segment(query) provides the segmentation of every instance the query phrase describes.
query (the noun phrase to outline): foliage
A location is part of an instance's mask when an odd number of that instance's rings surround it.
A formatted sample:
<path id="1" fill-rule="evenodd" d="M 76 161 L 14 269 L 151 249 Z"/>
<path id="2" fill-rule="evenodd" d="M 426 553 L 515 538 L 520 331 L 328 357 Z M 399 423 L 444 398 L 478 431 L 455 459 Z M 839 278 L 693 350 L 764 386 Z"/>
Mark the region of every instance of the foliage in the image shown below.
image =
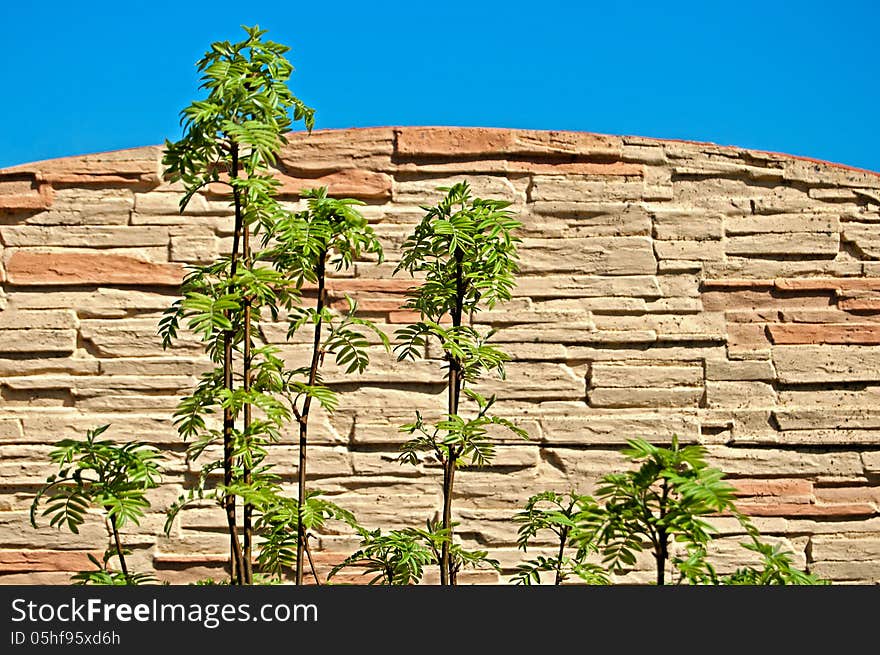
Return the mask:
<path id="1" fill-rule="evenodd" d="M 668 565 L 674 566 L 680 574 L 680 580 L 696 584 L 818 584 L 818 578 L 794 569 L 789 554 L 762 542 L 756 528 L 737 509 L 734 502 L 734 488 L 724 478 L 723 472 L 708 465 L 705 459 L 706 449 L 699 445 L 682 446 L 674 435 L 670 447 L 655 446 L 642 439 L 628 440 L 629 447 L 622 451 L 637 468 L 626 472 L 604 475 L 596 492 L 599 503 L 585 509 L 578 514 L 572 540 L 581 548 L 596 548 L 610 572 L 618 572 L 635 564 L 637 554 L 648 547 L 655 558 L 657 585 L 665 584 Z M 737 518 L 753 541 L 742 546 L 763 556 L 763 569 L 742 568 L 729 576 L 719 577 L 707 559 L 708 547 L 718 532 L 705 518 L 725 512 Z M 670 546 L 675 541 L 688 556 L 671 557 Z"/>
<path id="2" fill-rule="evenodd" d="M 554 584 L 561 585 L 571 576 L 578 576 L 585 584 L 609 585 L 607 573 L 601 566 L 585 561 L 593 551 L 591 542 L 576 544 L 581 517 L 592 515 L 596 509 L 596 504 L 591 497 L 578 494 L 572 491 L 565 495 L 550 491 L 546 491 L 535 495 L 528 499 L 525 508 L 514 516 L 514 521 L 520 524 L 517 543 L 520 549 L 526 553 L 530 544 L 540 533 L 548 531 L 554 535 L 558 548 L 556 556 L 550 557 L 540 555 L 519 565 L 513 579 L 516 584 L 525 585 L 538 584 L 542 582 L 541 574 L 546 572 L 554 574 Z"/>
<path id="3" fill-rule="evenodd" d="M 524 438 L 527 434 L 507 419 L 489 414 L 496 397 L 486 398 L 468 387 L 480 380 L 485 373 L 494 372 L 503 378 L 507 354 L 488 344 L 493 332 L 482 333 L 471 325 L 473 315 L 484 308 L 490 308 L 510 298 L 517 270 L 517 245 L 521 240 L 513 234 L 520 224 L 508 209 L 510 202 L 474 198 L 466 181 L 440 188 L 447 195 L 434 207 L 423 207 L 426 213 L 404 244 L 401 260 L 396 270 L 424 276 L 421 284 L 410 291 L 405 307 L 419 312 L 421 321 L 398 330 L 396 351 L 399 361 L 412 360 L 421 355 L 430 339 L 438 342 L 444 354 L 448 401 L 445 417 L 433 425 L 427 424 L 418 411 L 414 422 L 400 428 L 411 437 L 403 446 L 400 461 L 417 465 L 421 453 L 432 453 L 443 467 L 443 505 L 438 533 L 444 536 L 438 543 L 441 584 L 455 584 L 456 556 L 460 563 L 468 561 L 464 551 L 456 550 L 452 517 L 452 502 L 455 472 L 460 459 L 477 465 L 489 464 L 495 453 L 489 434 L 489 426 L 498 426 Z M 476 405 L 474 416 L 460 414 L 461 394 Z M 443 325 L 446 318 L 452 325 Z"/>
<path id="4" fill-rule="evenodd" d="M 226 188 L 235 217 L 231 252 L 204 266 L 192 266 L 181 287 L 182 298 L 171 305 L 158 325 L 164 347 L 172 345 L 182 323 L 200 338 L 215 367 L 203 375 L 194 392 L 180 401 L 174 420 L 182 438 L 190 442 L 187 457 L 194 462 L 215 444 L 222 446 L 222 456 L 202 465 L 197 486 L 171 508 L 167 530 L 176 513 L 188 502 L 212 496 L 225 510 L 230 541 L 231 578 L 237 585 L 253 582 L 252 561 L 254 506 L 244 501 L 240 542 L 238 532 L 237 501 L 276 481 L 265 462 L 268 446 L 278 440 L 292 413 L 284 401 L 287 390 L 284 363 L 273 346 L 255 347 L 255 325 L 265 313 L 275 317 L 294 306 L 300 290 L 271 260 L 278 248 L 267 248 L 269 237 L 288 216 L 276 199 L 279 183 L 272 168 L 294 122 L 302 120 L 311 131 L 315 112 L 292 94 L 287 83 L 294 68 L 285 57 L 288 47 L 264 39 L 265 31 L 245 26 L 246 38 L 236 43 L 215 42 L 198 64 L 207 98 L 195 101 L 181 112 L 182 139 L 166 143 L 163 161 L 167 178 L 186 187 L 179 206 L 183 212 L 195 194 L 212 185 Z M 223 482 L 208 490 L 206 484 L 214 471 L 223 473 Z M 208 416 L 222 413 L 222 429 L 211 426 Z M 252 248 L 251 237 L 263 233 L 263 250 Z M 240 372 L 236 372 L 234 358 L 240 358 Z"/>
<path id="5" fill-rule="evenodd" d="M 307 283 L 317 286 L 314 306 L 296 305 L 289 313 L 288 338 L 292 338 L 302 329 L 312 330 L 312 351 L 308 365 L 284 373 L 284 383 L 291 411 L 299 424 L 299 465 L 297 470 L 298 502 L 292 504 L 279 496 L 274 504 L 264 505 L 261 525 L 266 531 L 259 562 L 277 575 L 284 566 L 294 565 L 296 584 L 302 584 L 310 531 L 320 528 L 325 518 L 336 518 L 356 527 L 354 517 L 329 501 L 322 500 L 306 489 L 308 424 L 313 399 L 328 413 L 335 411 L 339 403 L 338 394 L 324 384 L 320 370 L 326 354 L 331 354 L 346 374 L 363 373 L 369 363 L 369 336 L 373 335 L 390 352 L 390 344 L 387 336 L 370 321 L 357 316 L 357 302 L 346 295 L 347 311 L 341 314 L 327 303 L 326 289 L 328 266 L 337 271 L 347 271 L 354 262 L 369 254 L 374 254 L 382 262 L 382 248 L 368 222 L 356 208 L 361 201 L 329 198 L 326 187 L 302 191 L 301 196 L 307 200 L 307 208 L 300 212 L 283 215 L 266 235 L 278 245 L 268 251 L 277 270 L 300 289 Z"/>
<path id="6" fill-rule="evenodd" d="M 423 577 L 425 566 L 439 563 L 444 543 L 449 543 L 449 532 L 436 522 L 428 522 L 425 530 L 410 528 L 390 531 L 383 535 L 380 528 L 372 531 L 362 528 L 357 528 L 362 537 L 360 548 L 331 570 L 328 580 L 345 567 L 358 566 L 364 569 L 363 574 L 375 574 L 367 584 L 396 585 L 418 584 Z M 460 571 L 464 568 L 490 568 L 500 571 L 500 563 L 496 560 L 488 557 L 488 552 L 483 550 L 467 551 L 460 544 L 454 543 L 449 548 L 451 562 L 450 573 L 454 585 Z"/>
<path id="7" fill-rule="evenodd" d="M 152 448 L 134 440 L 118 446 L 114 441 L 97 439 L 110 427 L 106 425 L 87 431 L 85 440 L 65 439 L 57 442 L 49 460 L 58 466 L 58 472 L 48 477 L 33 499 L 30 511 L 31 525 L 37 527 L 37 513 L 41 500 L 46 497 L 46 508 L 40 516 L 50 516 L 50 526 L 68 529 L 77 535 L 89 508 L 95 507 L 103 511 L 106 521 L 110 542 L 101 562 L 91 554 L 89 558 L 97 570 L 80 572 L 72 578 L 80 584 L 132 585 L 152 581 L 152 576 L 128 571 L 125 559 L 127 552 L 121 545 L 120 530 L 130 523 L 137 525 L 150 505 L 145 492 L 158 486 L 160 479 L 159 463 L 160 455 Z M 110 569 L 110 561 L 114 556 L 119 560 L 120 572 Z"/>

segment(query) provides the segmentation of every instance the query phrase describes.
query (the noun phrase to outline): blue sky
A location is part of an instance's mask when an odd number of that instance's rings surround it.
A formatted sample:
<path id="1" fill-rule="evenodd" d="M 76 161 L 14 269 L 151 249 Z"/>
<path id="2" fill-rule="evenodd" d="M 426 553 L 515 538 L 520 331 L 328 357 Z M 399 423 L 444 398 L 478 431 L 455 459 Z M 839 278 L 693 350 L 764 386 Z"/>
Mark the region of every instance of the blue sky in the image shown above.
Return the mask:
<path id="1" fill-rule="evenodd" d="M 336 1 L 312 2 L 103 2 L 13 0 L 0 3 L 0 82 L 0 167 L 46 158 L 159 143 L 179 136 L 178 111 L 197 95 L 196 61 L 213 40 L 241 38 L 240 24 L 260 24 L 271 37 L 292 47 L 293 91 L 315 109 L 318 128 L 388 125 L 457 125 L 560 129 L 710 141 L 819 158 L 880 171 L 880 132 L 875 128 L 880 105 L 878 20 L 880 4 L 870 0 L 804 1 L 666 2 L 654 1 L 428 2 Z"/>

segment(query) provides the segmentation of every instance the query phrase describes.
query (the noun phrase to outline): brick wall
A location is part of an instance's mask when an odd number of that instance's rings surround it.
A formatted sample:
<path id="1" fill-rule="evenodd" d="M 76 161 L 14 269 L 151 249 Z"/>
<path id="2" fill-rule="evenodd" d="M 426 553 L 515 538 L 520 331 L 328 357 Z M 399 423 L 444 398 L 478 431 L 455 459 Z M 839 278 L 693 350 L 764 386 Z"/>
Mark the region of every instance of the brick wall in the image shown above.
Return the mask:
<path id="1" fill-rule="evenodd" d="M 763 531 L 793 549 L 797 563 L 838 582 L 880 582 L 880 177 L 876 173 L 770 153 L 704 144 L 565 132 L 413 127 L 326 131 L 294 136 L 279 165 L 285 202 L 296 208 L 299 189 L 326 184 L 333 195 L 358 197 L 385 246 L 388 263 L 358 262 L 352 277 L 333 279 L 330 289 L 338 300 L 347 292 L 389 332 L 413 317 L 399 308 L 408 279 L 390 277 L 403 239 L 442 186 L 467 177 L 478 194 L 511 200 L 524 221 L 521 276 L 513 301 L 479 319 L 499 329 L 496 340 L 514 356 L 506 383 L 488 381 L 483 388 L 500 393 L 502 410 L 530 431 L 533 442 L 505 442 L 491 468 L 464 471 L 457 480 L 460 533 L 469 544 L 481 543 L 509 569 L 519 561 L 511 515 L 531 493 L 544 489 L 591 491 L 598 476 L 624 465 L 617 451 L 629 436 L 665 443 L 672 435 L 708 446 L 712 462 L 731 475 L 741 494 L 740 505 Z M 166 484 L 152 495 L 154 513 L 128 534 L 133 566 L 175 583 L 221 573 L 227 545 L 221 512 L 212 506 L 185 511 L 168 537 L 161 534 L 164 512 L 193 472 L 168 417 L 207 363 L 196 341 L 186 336 L 164 353 L 155 332 L 160 312 L 174 300 L 184 264 L 209 260 L 229 248 L 231 223 L 226 200 L 209 194 L 195 198 L 183 217 L 176 212 L 181 188 L 161 181 L 158 146 L 22 165 L 0 172 L 0 583 L 64 583 L 105 540 L 102 522 L 90 520 L 78 536 L 28 524 L 29 498 L 50 471 L 46 458 L 53 441 L 111 422 L 109 437 L 147 440 L 166 452 Z M 427 464 L 419 470 L 392 462 L 401 439 L 396 428 L 415 410 L 443 407 L 438 360 L 399 365 L 377 349 L 370 369 L 355 381 L 328 365 L 327 379 L 345 391 L 340 411 L 314 420 L 310 485 L 326 490 L 370 527 L 420 526 L 439 504 L 439 470 Z M 748 560 L 736 546 L 742 537 L 733 518 L 720 517 L 716 560 L 724 571 Z M 357 541 L 343 531 L 320 539 L 319 569 L 353 550 Z M 280 346 L 290 363 L 304 361 L 306 341 L 286 343 L 284 325 L 266 325 L 261 337 Z M 288 477 L 294 472 L 293 432 L 271 455 Z M 625 581 L 650 581 L 647 558 Z M 482 573 L 474 581 L 497 581 Z"/>

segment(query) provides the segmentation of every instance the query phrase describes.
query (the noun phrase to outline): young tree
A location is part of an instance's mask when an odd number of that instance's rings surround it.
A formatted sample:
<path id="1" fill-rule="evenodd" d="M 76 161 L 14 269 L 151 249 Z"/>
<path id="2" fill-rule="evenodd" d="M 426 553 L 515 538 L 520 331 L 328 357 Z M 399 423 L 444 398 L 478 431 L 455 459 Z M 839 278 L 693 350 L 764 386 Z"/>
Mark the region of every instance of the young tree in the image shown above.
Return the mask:
<path id="1" fill-rule="evenodd" d="M 517 270 L 517 245 L 521 240 L 512 233 L 521 225 L 507 209 L 509 202 L 474 198 L 467 183 L 462 181 L 449 188 L 439 188 L 447 195 L 435 207 L 425 207 L 426 214 L 405 243 L 397 270 L 425 276 L 424 281 L 410 292 L 406 307 L 418 311 L 422 320 L 397 331 L 399 342 L 395 349 L 399 360 L 416 359 L 430 339 L 436 339 L 444 353 L 447 388 L 446 417 L 434 425 L 427 424 L 418 412 L 414 423 L 402 426 L 401 430 L 413 436 L 403 447 L 401 461 L 416 464 L 421 452 L 434 453 L 443 468 L 441 520 L 434 530 L 435 537 L 441 542 L 439 560 L 441 585 L 455 584 L 455 570 L 468 559 L 459 548 L 459 564 L 453 562 L 455 552 L 452 504 L 455 474 L 461 459 L 479 465 L 488 463 L 494 457 L 494 446 L 487 432 L 492 425 L 501 426 L 524 438 L 526 434 L 510 421 L 490 414 L 496 397 L 486 398 L 466 386 L 478 381 L 486 370 L 503 374 L 507 354 L 487 343 L 493 332 L 482 334 L 471 325 L 474 313 L 509 299 Z M 476 406 L 474 415 L 467 417 L 460 413 L 462 393 Z"/>
<path id="2" fill-rule="evenodd" d="M 290 408 L 299 426 L 299 454 L 297 472 L 297 501 L 292 505 L 287 501 L 267 503 L 264 508 L 265 518 L 262 524 L 267 530 L 267 543 L 263 559 L 276 571 L 285 560 L 271 557 L 269 553 L 283 554 L 291 539 L 295 540 L 295 582 L 302 585 L 304 573 L 304 553 L 308 554 L 309 531 L 320 527 L 327 518 L 336 518 L 356 527 L 354 516 L 306 489 L 308 431 L 313 399 L 327 412 L 333 412 L 339 401 L 337 394 L 324 385 L 320 370 L 326 354 L 332 354 L 347 374 L 362 373 L 369 363 L 367 331 L 373 333 L 390 352 L 389 338 L 371 322 L 357 316 L 357 303 L 348 297 L 348 311 L 339 315 L 327 302 L 327 272 L 348 270 L 354 261 L 371 252 L 382 262 L 382 249 L 372 228 L 356 208 L 361 202 L 351 199 L 334 199 L 327 196 L 326 187 L 301 192 L 308 205 L 306 210 L 284 216 L 273 226 L 269 235 L 278 245 L 269 252 L 277 269 L 300 290 L 307 284 L 315 285 L 316 293 L 313 307 L 297 306 L 291 310 L 288 335 L 289 339 L 302 329 L 312 329 L 312 346 L 308 365 L 291 371 L 286 377 L 285 386 L 292 395 Z"/>
<path id="3" fill-rule="evenodd" d="M 89 507 L 96 506 L 104 512 L 110 542 L 101 561 L 89 554 L 96 569 L 75 574 L 74 578 L 79 584 L 134 585 L 154 580 L 151 575 L 129 571 L 125 556 L 127 552 L 122 544 L 121 529 L 129 522 L 136 525 L 150 504 L 146 496 L 147 491 L 158 486 L 160 477 L 158 461 L 160 457 L 155 449 L 133 441 L 120 446 L 111 441 L 96 439 L 110 427 L 106 425 L 87 431 L 86 440 L 65 439 L 55 444 L 56 449 L 50 453 L 50 458 L 59 468 L 38 491 L 32 503 L 30 512 L 31 524 L 37 526 L 37 512 L 41 499 L 48 494 L 47 507 L 41 515 L 50 515 L 50 526 L 65 526 L 76 535 Z M 109 568 L 113 557 L 118 561 L 120 571 Z"/>
<path id="4" fill-rule="evenodd" d="M 640 467 L 636 470 L 605 475 L 596 493 L 600 505 L 593 510 L 582 515 L 579 538 L 580 545 L 593 544 L 603 554 L 605 563 L 613 572 L 635 563 L 637 554 L 647 545 L 652 549 L 656 566 L 656 584 L 665 585 L 667 567 L 670 561 L 669 545 L 673 539 L 688 550 L 703 548 L 709 543 L 715 530 L 705 519 L 708 515 L 735 511 L 733 486 L 723 480 L 723 472 L 706 464 L 704 447 L 696 445 L 681 447 L 676 436 L 668 448 L 655 446 L 642 439 L 628 439 L 629 447 L 621 452 Z"/>
<path id="5" fill-rule="evenodd" d="M 296 289 L 273 267 L 263 264 L 267 256 L 252 249 L 251 237 L 261 230 L 269 233 L 284 214 L 275 197 L 279 183 L 271 169 L 294 121 L 303 120 L 308 131 L 313 128 L 314 112 L 291 93 L 286 84 L 294 68 L 284 56 L 288 47 L 263 39 L 265 32 L 257 27 L 244 27 L 247 37 L 238 43 L 216 42 L 198 63 L 207 97 L 182 110 L 183 137 L 175 143 L 167 142 L 163 159 L 168 180 L 182 182 L 186 190 L 179 204 L 182 212 L 195 194 L 218 182 L 228 186 L 234 217 L 232 250 L 215 263 L 194 268 L 183 281 L 182 296 L 168 311 L 158 327 L 165 347 L 171 344 L 182 320 L 201 337 L 215 368 L 203 377 L 195 393 L 182 400 L 176 415 L 179 434 L 196 440 L 189 454 L 195 458 L 216 442 L 222 443 L 222 459 L 203 466 L 199 489 L 214 470 L 223 470 L 223 483 L 216 489 L 217 499 L 224 509 L 230 541 L 231 579 L 238 585 L 252 582 L 253 503 L 244 502 L 240 542 L 235 500 L 263 484 L 255 476 L 268 474 L 261 467 L 267 443 L 276 440 L 289 414 L 278 398 L 282 364 L 271 348 L 253 348 L 254 325 L 265 309 L 273 314 L 290 305 Z M 222 412 L 222 430 L 208 429 L 204 417 L 219 408 Z M 253 407 L 259 408 L 266 418 L 254 418 Z M 240 371 L 236 372 L 235 357 L 239 357 Z"/>
<path id="6" fill-rule="evenodd" d="M 594 551 L 590 542 L 578 544 L 579 522 L 583 516 L 589 516 L 596 511 L 595 501 L 590 497 L 571 492 L 565 495 L 549 491 L 533 495 L 527 502 L 524 510 L 514 515 L 514 521 L 521 524 L 518 533 L 518 547 L 526 553 L 531 542 L 542 532 L 552 532 L 558 544 L 556 557 L 538 556 L 518 566 L 513 579 L 517 584 L 528 585 L 541 583 L 541 573 L 553 573 L 555 586 L 563 584 L 568 577 L 575 575 L 588 584 L 609 585 L 607 574 L 601 566 L 586 561 L 587 556 Z"/>

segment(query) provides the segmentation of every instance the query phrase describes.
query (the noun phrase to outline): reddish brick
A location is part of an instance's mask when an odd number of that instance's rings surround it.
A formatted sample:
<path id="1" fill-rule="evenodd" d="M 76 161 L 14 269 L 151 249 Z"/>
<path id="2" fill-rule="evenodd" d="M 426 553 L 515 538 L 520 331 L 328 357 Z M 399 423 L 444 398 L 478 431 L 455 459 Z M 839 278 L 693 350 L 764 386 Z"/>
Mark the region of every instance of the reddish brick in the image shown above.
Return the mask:
<path id="1" fill-rule="evenodd" d="M 880 325 L 860 324 L 783 324 L 779 325 L 769 325 L 768 329 L 771 341 L 775 344 L 845 344 L 876 345 L 880 344 Z"/>
<path id="2" fill-rule="evenodd" d="M 38 572 L 61 571 L 72 572 L 94 568 L 87 555 L 91 554 L 100 559 L 103 554 L 99 551 L 63 551 L 41 550 L 0 550 L 0 573 L 23 571 L 30 572 Z"/>
<path id="3" fill-rule="evenodd" d="M 813 517 L 817 518 L 828 517 L 868 517 L 880 513 L 874 505 L 866 503 L 817 504 L 797 503 L 780 503 L 776 504 L 754 503 L 745 500 L 737 503 L 737 507 L 743 514 L 751 516 Z"/>
<path id="4" fill-rule="evenodd" d="M 838 307 L 842 310 L 849 311 L 880 312 L 880 298 L 851 298 L 842 300 L 838 303 Z"/>
<path id="5" fill-rule="evenodd" d="M 594 162 L 571 162 L 551 163 L 504 159 L 472 159 L 464 161 L 445 161 L 438 163 L 405 163 L 398 167 L 398 171 L 412 173 L 463 173 L 522 174 L 579 175 L 590 177 L 644 177 L 646 171 L 642 165 L 615 161 L 610 163 Z"/>
<path id="6" fill-rule="evenodd" d="M 7 276 L 10 284 L 25 286 L 50 285 L 88 285 L 93 284 L 155 286 L 177 286 L 182 282 L 183 267 L 177 264 L 147 262 L 133 257 L 113 254 L 84 253 L 35 252 L 19 250 L 13 253 L 6 263 Z"/>
<path id="7" fill-rule="evenodd" d="M 549 155 L 558 154 L 618 158 L 622 149 L 622 140 L 618 137 L 581 132 L 575 132 L 449 127 L 406 127 L 397 129 L 397 154 L 404 156 L 445 156 L 449 157 L 464 156 L 520 155 Z"/>
<path id="8" fill-rule="evenodd" d="M 0 175 L 0 210 L 40 210 L 49 208 L 52 203 L 52 191 L 51 186 L 38 180 L 35 175 L 21 174 Z"/>
<path id="9" fill-rule="evenodd" d="M 764 324 L 744 324 L 734 323 L 727 326 L 728 340 L 728 344 L 731 348 L 749 350 L 761 350 L 769 348 L 770 344 L 766 336 Z"/>
<path id="10" fill-rule="evenodd" d="M 880 278 L 779 278 L 774 281 L 775 288 L 782 290 L 880 290 Z"/>
<path id="11" fill-rule="evenodd" d="M 756 289 L 760 289 L 771 288 L 774 284 L 773 280 L 765 279 L 704 279 L 701 284 L 702 289 L 725 290 Z"/>
<path id="12" fill-rule="evenodd" d="M 41 180 L 48 182 L 86 184 L 107 182 L 107 177 L 128 182 L 152 180 L 158 182 L 159 162 L 162 150 L 161 146 L 144 147 L 53 159 L 35 162 L 0 170 L 0 175 L 7 173 L 33 173 Z"/>
<path id="13" fill-rule="evenodd" d="M 736 489 L 736 495 L 740 497 L 773 497 L 780 501 L 791 503 L 809 503 L 814 502 L 813 491 L 813 484 L 810 480 L 796 479 L 741 479 L 732 481 Z"/>
<path id="14" fill-rule="evenodd" d="M 354 169 L 333 172 L 316 178 L 304 178 L 278 175 L 282 185 L 279 191 L 279 196 L 298 196 L 304 190 L 324 186 L 328 186 L 328 195 L 332 197 L 349 197 L 359 199 L 390 199 L 392 192 L 392 178 L 385 173 Z"/>

